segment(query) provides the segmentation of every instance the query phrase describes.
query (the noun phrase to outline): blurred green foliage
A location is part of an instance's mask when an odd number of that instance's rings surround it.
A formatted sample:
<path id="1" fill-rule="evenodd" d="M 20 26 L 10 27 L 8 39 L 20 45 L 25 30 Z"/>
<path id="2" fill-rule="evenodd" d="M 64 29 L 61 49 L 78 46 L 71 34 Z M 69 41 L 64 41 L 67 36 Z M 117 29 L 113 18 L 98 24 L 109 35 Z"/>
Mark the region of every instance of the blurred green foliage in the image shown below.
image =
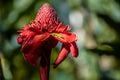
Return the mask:
<path id="1" fill-rule="evenodd" d="M 63 63 L 59 65 L 57 69 L 53 69 L 52 63 L 53 63 L 60 49 L 60 45 L 58 43 L 57 48 L 53 49 L 51 59 L 51 61 L 50 80 L 119 80 L 120 78 L 120 66 L 119 68 L 120 62 L 120 14 L 120 1 L 118 0 L 0 0 L 0 62 L 0 80 L 39 80 L 39 64 L 35 67 L 28 64 L 24 59 L 22 54 L 20 50 L 21 46 L 17 44 L 17 30 L 22 29 L 23 24 L 24 25 L 28 25 L 30 21 L 34 20 L 36 14 L 39 9 L 43 3 L 48 2 L 54 7 L 61 21 L 65 24 L 71 24 L 72 28 L 72 29 L 78 36 L 78 41 L 77 46 L 78 44 L 79 52 L 80 54 L 78 58 L 74 59 L 72 59 L 70 54 L 68 57 Z"/>

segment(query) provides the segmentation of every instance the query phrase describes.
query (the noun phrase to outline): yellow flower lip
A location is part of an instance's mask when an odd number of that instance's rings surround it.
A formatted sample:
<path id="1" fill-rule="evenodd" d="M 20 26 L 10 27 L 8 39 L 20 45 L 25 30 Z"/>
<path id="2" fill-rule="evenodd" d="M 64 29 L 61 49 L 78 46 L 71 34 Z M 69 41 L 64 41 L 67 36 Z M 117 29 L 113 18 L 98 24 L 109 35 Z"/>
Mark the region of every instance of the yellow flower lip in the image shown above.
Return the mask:
<path id="1" fill-rule="evenodd" d="M 51 35 L 59 38 L 63 38 L 62 35 L 61 35 L 57 33 L 52 33 Z"/>

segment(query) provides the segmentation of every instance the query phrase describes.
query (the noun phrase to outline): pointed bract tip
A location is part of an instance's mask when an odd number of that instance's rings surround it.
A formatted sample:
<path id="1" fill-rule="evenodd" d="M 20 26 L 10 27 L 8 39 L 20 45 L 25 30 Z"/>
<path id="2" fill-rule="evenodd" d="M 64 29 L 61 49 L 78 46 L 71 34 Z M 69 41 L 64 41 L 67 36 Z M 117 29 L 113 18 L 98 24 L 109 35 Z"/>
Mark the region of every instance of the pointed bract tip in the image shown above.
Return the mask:
<path id="1" fill-rule="evenodd" d="M 48 3 L 44 3 L 42 7 L 44 6 L 48 7 L 46 6 L 50 6 L 50 4 Z"/>

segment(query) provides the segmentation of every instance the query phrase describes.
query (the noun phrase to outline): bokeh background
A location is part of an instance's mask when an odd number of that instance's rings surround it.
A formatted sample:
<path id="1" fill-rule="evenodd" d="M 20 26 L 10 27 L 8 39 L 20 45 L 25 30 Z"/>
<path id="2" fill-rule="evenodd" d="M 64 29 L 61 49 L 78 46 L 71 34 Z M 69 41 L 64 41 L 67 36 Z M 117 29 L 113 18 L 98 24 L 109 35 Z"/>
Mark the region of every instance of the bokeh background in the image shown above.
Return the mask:
<path id="1" fill-rule="evenodd" d="M 0 0 L 0 80 L 39 80 L 39 63 L 36 67 L 32 66 L 25 61 L 21 52 L 21 46 L 17 44 L 16 40 L 18 35 L 17 30 L 22 29 L 23 24 L 24 25 L 28 25 L 31 20 L 34 20 L 35 17 L 37 12 L 43 3 L 48 2 L 55 8 L 60 20 L 65 24 L 63 25 L 69 24 L 73 27 L 71 31 L 75 32 L 78 36 L 77 47 L 78 45 L 79 51 L 79 57 L 75 58 L 71 58 L 70 54 L 67 59 L 55 69 L 53 69 L 53 65 L 52 64 L 58 54 L 61 47 L 61 46 L 60 42 L 54 50 L 53 48 L 51 59 L 51 61 L 50 80 L 120 80 L 120 0 Z"/>

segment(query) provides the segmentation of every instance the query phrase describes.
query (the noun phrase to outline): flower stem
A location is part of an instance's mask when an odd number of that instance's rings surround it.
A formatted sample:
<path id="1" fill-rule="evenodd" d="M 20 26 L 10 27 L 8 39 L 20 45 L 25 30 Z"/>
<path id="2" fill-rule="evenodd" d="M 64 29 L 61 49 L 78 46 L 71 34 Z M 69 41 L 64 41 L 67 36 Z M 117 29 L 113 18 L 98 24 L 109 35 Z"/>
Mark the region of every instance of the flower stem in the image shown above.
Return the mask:
<path id="1" fill-rule="evenodd" d="M 50 64 L 50 60 L 51 50 L 47 50 L 46 53 L 41 56 L 40 67 L 40 80 L 49 80 L 49 74 Z"/>

